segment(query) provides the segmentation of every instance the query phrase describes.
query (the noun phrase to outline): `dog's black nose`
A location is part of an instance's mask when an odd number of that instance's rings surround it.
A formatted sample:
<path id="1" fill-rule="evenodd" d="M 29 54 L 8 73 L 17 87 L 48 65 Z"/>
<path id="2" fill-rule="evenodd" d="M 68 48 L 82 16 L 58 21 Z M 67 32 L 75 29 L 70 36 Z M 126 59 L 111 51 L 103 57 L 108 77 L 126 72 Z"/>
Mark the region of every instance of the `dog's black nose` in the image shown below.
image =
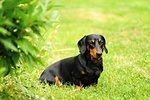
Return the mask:
<path id="1" fill-rule="evenodd" d="M 100 57 L 102 54 L 103 53 L 96 53 L 97 57 Z"/>

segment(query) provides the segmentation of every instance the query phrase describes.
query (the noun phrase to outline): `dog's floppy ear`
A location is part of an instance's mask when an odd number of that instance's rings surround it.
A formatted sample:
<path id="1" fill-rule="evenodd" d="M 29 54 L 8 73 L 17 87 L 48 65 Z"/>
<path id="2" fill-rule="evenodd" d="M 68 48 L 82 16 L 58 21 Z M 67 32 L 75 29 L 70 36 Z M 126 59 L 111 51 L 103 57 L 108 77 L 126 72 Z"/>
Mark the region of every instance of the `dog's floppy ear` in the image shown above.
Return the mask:
<path id="1" fill-rule="evenodd" d="M 108 51 L 108 50 L 105 45 L 107 44 L 104 45 L 104 49 L 107 55 Z"/>
<path id="2" fill-rule="evenodd" d="M 102 38 L 104 42 L 104 48 L 106 55 L 108 53 L 108 49 L 106 47 L 106 42 L 105 38 L 101 35 L 100 35 Z"/>
<path id="3" fill-rule="evenodd" d="M 86 50 L 86 36 L 83 37 L 83 38 L 78 41 L 78 47 L 81 54 L 84 54 Z"/>

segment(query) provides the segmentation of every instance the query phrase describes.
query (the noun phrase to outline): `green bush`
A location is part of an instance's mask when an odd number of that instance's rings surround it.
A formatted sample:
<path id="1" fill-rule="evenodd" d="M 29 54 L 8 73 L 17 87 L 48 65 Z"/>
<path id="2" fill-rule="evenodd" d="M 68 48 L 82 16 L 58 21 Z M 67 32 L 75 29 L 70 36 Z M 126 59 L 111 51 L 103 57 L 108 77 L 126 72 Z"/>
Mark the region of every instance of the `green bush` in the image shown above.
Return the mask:
<path id="1" fill-rule="evenodd" d="M 50 18 L 51 10 L 53 6 L 52 2 L 49 0 L 4 0 L 0 1 L 0 49 L 0 76 L 4 76 L 8 74 L 12 69 L 12 68 L 16 69 L 15 68 L 22 63 L 26 63 L 33 66 L 34 63 L 40 62 L 40 57 L 37 56 L 39 51 L 36 46 L 37 46 L 36 41 L 42 38 L 41 29 L 45 29 L 47 26 L 51 25 L 52 21 Z"/>

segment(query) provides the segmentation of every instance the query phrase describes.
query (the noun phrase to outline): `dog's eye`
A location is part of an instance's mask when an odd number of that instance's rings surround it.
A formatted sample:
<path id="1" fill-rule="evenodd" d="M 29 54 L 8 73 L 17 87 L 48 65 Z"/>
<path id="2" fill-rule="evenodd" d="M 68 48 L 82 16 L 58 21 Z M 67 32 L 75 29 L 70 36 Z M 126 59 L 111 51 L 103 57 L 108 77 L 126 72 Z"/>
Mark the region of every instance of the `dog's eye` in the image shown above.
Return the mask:
<path id="1" fill-rule="evenodd" d="M 99 44 L 103 44 L 104 43 L 103 40 L 99 39 L 98 40 Z"/>
<path id="2" fill-rule="evenodd" d="M 94 40 L 90 40 L 89 42 L 90 44 L 94 44 L 96 42 Z"/>
<path id="3" fill-rule="evenodd" d="M 102 41 L 101 39 L 98 39 L 98 40 L 99 45 Z"/>
<path id="4" fill-rule="evenodd" d="M 98 39 L 98 42 L 101 42 L 101 39 Z"/>
<path id="5" fill-rule="evenodd" d="M 94 48 L 95 46 L 95 41 L 94 40 L 90 40 L 89 43 L 90 48 Z"/>

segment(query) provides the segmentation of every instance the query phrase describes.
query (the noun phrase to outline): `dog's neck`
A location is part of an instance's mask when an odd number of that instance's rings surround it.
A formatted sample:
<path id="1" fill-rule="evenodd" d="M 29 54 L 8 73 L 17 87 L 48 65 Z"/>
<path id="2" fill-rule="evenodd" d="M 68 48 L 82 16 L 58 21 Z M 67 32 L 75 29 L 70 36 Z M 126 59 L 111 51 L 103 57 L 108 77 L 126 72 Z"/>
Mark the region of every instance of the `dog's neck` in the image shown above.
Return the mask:
<path id="1" fill-rule="evenodd" d="M 87 66 L 87 62 L 85 56 L 83 54 L 79 54 L 78 57 L 78 59 L 80 63 L 83 67 L 86 67 Z"/>
<path id="2" fill-rule="evenodd" d="M 89 65 L 93 65 L 97 66 L 102 65 L 102 58 L 99 62 L 95 63 L 91 61 L 89 56 L 86 54 L 79 54 L 78 57 L 78 59 L 80 63 L 83 67 L 88 67 Z"/>
<path id="3" fill-rule="evenodd" d="M 93 72 L 93 69 L 96 70 L 94 69 L 99 70 L 102 72 L 103 70 L 102 58 L 98 63 L 94 63 L 87 59 L 84 55 L 80 54 L 77 56 L 77 58 L 79 61 L 81 65 L 87 72 L 91 73 L 92 70 Z"/>

